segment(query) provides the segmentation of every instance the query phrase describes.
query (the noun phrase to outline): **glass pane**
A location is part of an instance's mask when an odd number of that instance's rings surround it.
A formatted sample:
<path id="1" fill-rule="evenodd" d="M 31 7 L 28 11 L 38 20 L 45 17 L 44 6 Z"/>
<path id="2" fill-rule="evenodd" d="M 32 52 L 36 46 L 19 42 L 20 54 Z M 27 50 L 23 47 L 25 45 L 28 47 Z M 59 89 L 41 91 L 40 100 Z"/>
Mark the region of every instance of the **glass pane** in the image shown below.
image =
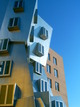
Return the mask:
<path id="1" fill-rule="evenodd" d="M 10 62 L 11 61 L 6 61 L 6 65 L 4 74 L 9 74 Z"/>
<path id="2" fill-rule="evenodd" d="M 41 83 L 42 87 L 42 91 L 44 91 L 44 83 L 41 79 L 42 85 Z"/>
<path id="3" fill-rule="evenodd" d="M 42 54 L 44 54 L 44 47 L 42 45 Z"/>
<path id="4" fill-rule="evenodd" d="M 15 8 L 19 7 L 18 6 L 18 1 L 15 1 L 14 9 Z"/>
<path id="5" fill-rule="evenodd" d="M 19 5 L 19 9 L 21 7 L 23 7 L 23 1 L 20 1 Z"/>
<path id="6" fill-rule="evenodd" d="M 51 67 L 49 65 L 49 73 L 51 73 Z"/>
<path id="7" fill-rule="evenodd" d="M 61 101 L 60 103 L 60 107 L 63 107 L 63 103 Z"/>
<path id="8" fill-rule="evenodd" d="M 11 18 L 9 22 L 9 26 L 13 26 L 13 18 Z"/>
<path id="9" fill-rule="evenodd" d="M 46 37 L 48 37 L 48 31 L 46 29 Z"/>
<path id="10" fill-rule="evenodd" d="M 47 91 L 47 82 L 45 82 L 45 91 Z"/>
<path id="11" fill-rule="evenodd" d="M 47 73 L 48 71 L 48 63 L 47 65 Z"/>
<path id="12" fill-rule="evenodd" d="M 48 52 L 48 60 L 50 60 L 50 54 Z"/>
<path id="13" fill-rule="evenodd" d="M 37 71 L 38 73 L 38 63 L 36 61 L 36 65 Z"/>
<path id="14" fill-rule="evenodd" d="M 40 73 L 42 73 L 42 65 L 40 63 Z"/>
<path id="15" fill-rule="evenodd" d="M 0 62 L 0 75 L 2 75 L 3 74 L 4 62 Z"/>
<path id="16" fill-rule="evenodd" d="M 57 59 L 53 57 L 53 62 L 56 66 L 57 64 Z"/>
<path id="17" fill-rule="evenodd" d="M 4 39 L 3 49 L 6 49 L 7 47 L 7 45 L 8 39 Z"/>
<path id="18" fill-rule="evenodd" d="M 13 94 L 14 86 L 13 85 L 9 85 L 8 87 L 7 98 L 6 104 L 12 104 L 12 99 L 13 101 L 12 97 L 13 99 Z"/>
<path id="19" fill-rule="evenodd" d="M 15 26 L 19 25 L 18 24 L 18 18 L 15 18 L 14 25 Z"/>
<path id="20" fill-rule="evenodd" d="M 0 50 L 2 50 L 2 48 L 3 40 L 0 40 Z"/>
<path id="21" fill-rule="evenodd" d="M 38 49 L 40 53 L 41 51 L 41 46 L 42 45 L 38 44 Z"/>
<path id="22" fill-rule="evenodd" d="M 55 68 L 54 70 L 54 76 L 57 77 L 58 77 L 58 72 Z"/>
<path id="23" fill-rule="evenodd" d="M 6 85 L 2 85 L 1 87 L 0 96 L 0 104 L 4 104 L 6 92 Z"/>
<path id="24" fill-rule="evenodd" d="M 59 104 L 56 100 L 56 107 L 59 107 Z"/>

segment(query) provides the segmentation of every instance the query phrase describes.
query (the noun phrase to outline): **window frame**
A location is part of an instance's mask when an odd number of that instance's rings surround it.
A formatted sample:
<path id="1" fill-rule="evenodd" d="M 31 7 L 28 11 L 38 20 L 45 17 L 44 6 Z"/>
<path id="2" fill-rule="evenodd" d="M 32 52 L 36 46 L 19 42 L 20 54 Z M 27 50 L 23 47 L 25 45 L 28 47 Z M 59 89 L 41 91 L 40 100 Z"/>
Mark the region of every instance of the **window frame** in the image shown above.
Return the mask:
<path id="1" fill-rule="evenodd" d="M 15 13 L 19 13 L 24 12 L 24 1 L 22 0 L 18 0 L 20 1 L 16 0 L 15 0 L 14 4 L 13 9 Z M 15 3 L 17 2 L 17 6 L 15 8 Z M 20 4 L 22 1 L 22 6 L 20 6 Z"/>
<path id="2" fill-rule="evenodd" d="M 20 17 L 14 17 L 9 19 L 8 28 L 9 31 L 12 32 L 20 31 Z M 17 20 L 18 18 L 17 22 L 16 26 L 15 24 L 16 18 Z M 12 23 L 12 25 L 10 25 L 11 22 L 9 21 L 13 20 Z"/>
<path id="3" fill-rule="evenodd" d="M 48 63 L 47 65 L 47 71 L 50 75 L 51 73 L 51 67 Z"/>
<path id="4" fill-rule="evenodd" d="M 58 82 L 55 81 L 55 90 L 59 92 L 60 91 L 60 87 Z"/>
<path id="5" fill-rule="evenodd" d="M 0 39 L 1 42 L 2 40 L 2 43 L 0 53 L 7 53 L 8 52 L 9 42 L 10 41 L 9 38 L 4 38 L 6 39 Z M 7 44 L 5 49 L 3 49 L 4 44 L 5 40 L 7 40 Z"/>
<path id="6" fill-rule="evenodd" d="M 53 64 L 57 65 L 57 58 L 53 57 Z"/>
<path id="7" fill-rule="evenodd" d="M 54 68 L 54 75 L 57 79 L 58 77 L 58 70 Z M 57 74 L 57 75 L 56 76 L 56 74 Z"/>
<path id="8" fill-rule="evenodd" d="M 5 63 L 4 64 L 3 67 L 4 65 L 2 73 L 0 76 L 1 77 L 7 77 L 11 76 L 11 72 L 12 64 L 12 60 L 8 60 L 6 61 L 0 61 L 1 62 Z M 5 74 L 6 66 L 8 61 L 10 62 L 8 74 Z"/>
<path id="9" fill-rule="evenodd" d="M 48 83 L 50 87 L 51 89 L 52 87 L 52 79 L 48 78 L 47 79 Z"/>
<path id="10" fill-rule="evenodd" d="M 43 70 L 43 68 L 41 64 L 37 62 L 35 62 L 35 72 L 40 75 L 42 74 Z"/>
<path id="11" fill-rule="evenodd" d="M 48 89 L 48 85 L 46 80 L 42 79 L 38 80 L 40 81 L 40 92 L 46 92 Z M 42 80 L 43 82 L 43 91 L 42 88 Z M 44 86 L 46 86 L 45 83 L 47 84 L 47 87 Z"/>
<path id="12" fill-rule="evenodd" d="M 39 35 L 42 40 L 44 40 L 48 39 L 48 31 L 45 27 L 41 27 L 40 34 L 41 35 Z"/>

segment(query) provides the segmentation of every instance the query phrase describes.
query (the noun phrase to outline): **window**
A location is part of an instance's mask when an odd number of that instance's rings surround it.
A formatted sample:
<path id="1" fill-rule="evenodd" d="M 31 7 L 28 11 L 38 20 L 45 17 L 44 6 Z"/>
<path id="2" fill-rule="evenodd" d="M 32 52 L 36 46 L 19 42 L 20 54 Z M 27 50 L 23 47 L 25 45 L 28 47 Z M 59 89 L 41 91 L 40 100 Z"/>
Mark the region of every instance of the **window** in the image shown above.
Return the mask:
<path id="1" fill-rule="evenodd" d="M 55 90 L 59 91 L 59 83 L 55 82 Z"/>
<path id="2" fill-rule="evenodd" d="M 20 29 L 20 21 L 19 17 L 14 17 L 16 18 L 10 18 L 8 28 L 9 31 L 19 31 Z"/>
<path id="3" fill-rule="evenodd" d="M 20 93 L 19 87 L 15 84 L 11 84 L 7 85 L 0 85 L 0 107 L 5 106 L 9 106 L 7 107 L 13 106 L 14 102 L 14 98 L 17 98 L 15 99 L 16 101 L 19 96 L 20 98 L 19 91 Z M 17 94 L 16 92 L 17 90 Z M 16 93 L 16 94 L 15 95 L 15 93 Z"/>
<path id="4" fill-rule="evenodd" d="M 42 69 L 43 69 L 41 64 L 37 62 L 35 62 L 35 72 L 39 74 L 42 74 Z"/>
<path id="5" fill-rule="evenodd" d="M 48 31 L 43 27 L 41 27 L 40 34 L 40 38 L 44 40 L 46 40 L 48 37 Z"/>
<path id="6" fill-rule="evenodd" d="M 59 107 L 59 103 L 60 102 L 56 101 L 56 107 Z"/>
<path id="7" fill-rule="evenodd" d="M 10 76 L 11 73 L 11 69 L 12 61 L 0 61 L 0 77 L 6 76 Z"/>
<path id="8" fill-rule="evenodd" d="M 38 42 L 34 51 L 35 54 L 40 57 L 44 55 L 44 46 L 43 46 L 39 43 Z"/>
<path id="9" fill-rule="evenodd" d="M 30 37 L 30 42 L 33 42 L 34 38 L 34 27 L 33 25 L 31 30 Z"/>
<path id="10" fill-rule="evenodd" d="M 20 1 L 16 0 L 14 4 L 14 5 L 13 9 L 15 13 L 22 12 L 24 11 L 24 7 L 23 0 L 18 0 Z"/>
<path id="11" fill-rule="evenodd" d="M 38 9 L 35 10 L 34 19 L 34 24 L 37 24 L 38 16 Z"/>
<path id="12" fill-rule="evenodd" d="M 48 60 L 50 60 L 50 54 L 48 52 Z"/>
<path id="13" fill-rule="evenodd" d="M 47 78 L 47 80 L 49 84 L 50 88 L 52 88 L 52 80 L 49 78 Z"/>
<path id="14" fill-rule="evenodd" d="M 54 69 L 54 76 L 58 78 L 58 70 Z"/>
<path id="15" fill-rule="evenodd" d="M 63 107 L 63 103 L 61 101 L 60 103 L 60 107 Z"/>
<path id="16" fill-rule="evenodd" d="M 51 107 L 63 107 L 63 102 L 57 101 L 53 100 L 55 101 L 51 101 Z"/>
<path id="17" fill-rule="evenodd" d="M 9 39 L 1 39 L 0 42 L 0 53 L 4 53 L 8 52 Z"/>
<path id="18" fill-rule="evenodd" d="M 51 66 L 47 64 L 47 72 L 50 73 L 51 73 Z"/>
<path id="19" fill-rule="evenodd" d="M 53 58 L 53 62 L 56 66 L 57 64 L 57 60 L 54 56 Z"/>
<path id="20" fill-rule="evenodd" d="M 40 82 L 40 91 L 42 92 L 47 91 L 47 82 L 46 81 L 41 79 Z"/>

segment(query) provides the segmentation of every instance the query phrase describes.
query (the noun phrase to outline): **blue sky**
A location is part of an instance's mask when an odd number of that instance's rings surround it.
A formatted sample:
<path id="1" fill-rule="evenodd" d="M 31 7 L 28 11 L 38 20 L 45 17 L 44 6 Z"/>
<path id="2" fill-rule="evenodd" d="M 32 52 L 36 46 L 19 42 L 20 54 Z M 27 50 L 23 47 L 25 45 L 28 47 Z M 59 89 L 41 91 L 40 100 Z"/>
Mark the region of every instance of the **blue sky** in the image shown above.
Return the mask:
<path id="1" fill-rule="evenodd" d="M 69 107 L 79 107 L 80 105 L 80 0 L 39 0 L 39 15 L 49 24 L 53 27 L 53 33 L 50 47 L 63 57 L 64 66 L 66 82 L 67 87 L 67 91 L 68 97 Z"/>
<path id="2" fill-rule="evenodd" d="M 39 15 L 49 24 L 53 27 L 53 33 L 51 41 L 51 43 L 50 47 L 63 57 L 64 65 L 65 75 L 66 79 L 67 91 L 68 97 L 69 107 L 79 107 L 80 105 L 80 0 L 39 0 Z M 5 8 L 6 10 L 6 6 L 9 0 L 0 0 L 0 27 L 1 25 L 1 20 L 3 19 Z"/>

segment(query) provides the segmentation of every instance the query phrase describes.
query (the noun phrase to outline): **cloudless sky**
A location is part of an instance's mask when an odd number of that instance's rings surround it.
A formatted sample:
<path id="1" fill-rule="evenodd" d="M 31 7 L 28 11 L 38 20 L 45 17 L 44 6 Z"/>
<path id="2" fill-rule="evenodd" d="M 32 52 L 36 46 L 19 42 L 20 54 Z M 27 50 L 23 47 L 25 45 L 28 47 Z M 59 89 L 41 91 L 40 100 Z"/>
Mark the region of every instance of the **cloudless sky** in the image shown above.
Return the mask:
<path id="1" fill-rule="evenodd" d="M 80 107 L 80 0 L 39 0 L 39 15 L 49 24 L 53 27 L 53 33 L 50 47 L 63 57 L 64 66 L 66 82 L 68 98 L 69 107 Z"/>
<path id="2" fill-rule="evenodd" d="M 39 11 L 38 9 L 39 14 L 46 22 L 52 26 L 53 30 L 52 39 L 51 38 L 51 43 L 50 47 L 54 50 L 60 55 L 63 57 L 64 66 L 66 82 L 68 98 L 69 107 L 80 107 L 80 0 L 39 0 L 38 5 Z M 3 18 L 5 9 L 6 9 L 7 4 L 9 0 L 0 0 L 0 27 L 1 25 L 1 21 Z"/>

